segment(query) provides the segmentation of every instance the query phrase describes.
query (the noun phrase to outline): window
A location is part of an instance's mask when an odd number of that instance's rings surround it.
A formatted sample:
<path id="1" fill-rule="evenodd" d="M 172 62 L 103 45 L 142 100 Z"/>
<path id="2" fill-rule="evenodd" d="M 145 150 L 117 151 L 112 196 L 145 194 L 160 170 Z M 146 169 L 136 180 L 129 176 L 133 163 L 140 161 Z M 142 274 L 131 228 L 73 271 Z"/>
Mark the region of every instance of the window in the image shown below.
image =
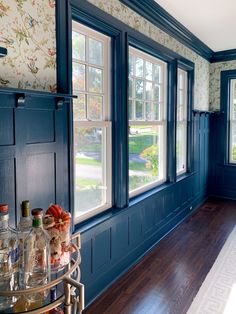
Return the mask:
<path id="1" fill-rule="evenodd" d="M 229 150 L 229 161 L 232 163 L 236 163 L 236 79 L 231 79 L 230 82 L 230 118 L 229 116 L 230 122 L 230 126 L 229 137 L 230 141 Z"/>
<path id="2" fill-rule="evenodd" d="M 167 64 L 159 59 L 130 46 L 129 51 L 129 193 L 131 197 L 162 183 L 166 180 L 166 114 L 167 68 Z"/>
<path id="3" fill-rule="evenodd" d="M 188 103 L 188 99 L 187 95 L 188 95 L 187 85 L 188 73 L 182 69 L 178 69 L 177 99 L 177 103 L 176 126 L 176 171 L 178 176 L 186 172 L 187 168 L 187 117 Z"/>
<path id="4" fill-rule="evenodd" d="M 109 37 L 102 34 L 77 22 L 73 21 L 72 26 L 72 45 L 73 93 L 79 97 L 73 103 L 74 154 L 74 206 L 75 218 L 79 221 L 89 217 L 111 206 L 111 132 L 110 109 L 110 75 L 111 65 L 110 56 L 111 42 Z"/>

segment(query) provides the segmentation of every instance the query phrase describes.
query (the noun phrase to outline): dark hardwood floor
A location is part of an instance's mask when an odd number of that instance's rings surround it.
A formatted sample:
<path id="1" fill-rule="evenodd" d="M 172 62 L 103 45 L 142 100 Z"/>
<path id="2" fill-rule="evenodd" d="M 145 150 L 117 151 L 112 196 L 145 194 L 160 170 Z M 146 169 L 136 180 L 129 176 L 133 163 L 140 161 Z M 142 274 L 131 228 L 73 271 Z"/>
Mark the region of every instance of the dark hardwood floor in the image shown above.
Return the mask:
<path id="1" fill-rule="evenodd" d="M 236 223 L 236 201 L 232 201 L 216 199 L 210 199 L 196 212 L 182 223 L 166 237 L 158 243 L 152 251 L 147 255 L 134 267 L 123 276 L 114 284 L 96 301 L 88 308 L 84 312 L 84 314 L 158 314 L 182 314 L 186 313 L 201 285 L 219 253 L 226 240 Z"/>

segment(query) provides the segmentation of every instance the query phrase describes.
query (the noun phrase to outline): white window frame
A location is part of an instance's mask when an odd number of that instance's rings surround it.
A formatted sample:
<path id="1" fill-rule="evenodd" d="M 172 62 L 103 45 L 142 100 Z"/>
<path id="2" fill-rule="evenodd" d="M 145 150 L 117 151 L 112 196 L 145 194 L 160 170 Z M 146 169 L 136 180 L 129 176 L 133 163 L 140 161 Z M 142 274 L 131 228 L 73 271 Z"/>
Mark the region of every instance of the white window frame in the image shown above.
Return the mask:
<path id="1" fill-rule="evenodd" d="M 233 123 L 236 123 L 236 111 L 235 114 L 235 118 L 234 115 L 234 99 L 236 98 L 235 91 L 236 79 L 230 79 L 230 111 L 229 120 L 230 125 L 229 138 L 229 162 L 235 164 L 236 162 L 236 160 L 233 160 L 233 136 L 232 132 L 233 128 Z"/>
<path id="2" fill-rule="evenodd" d="M 156 180 L 151 183 L 145 185 L 132 191 L 129 191 L 129 197 L 133 197 L 160 185 L 166 182 L 167 174 L 167 148 L 166 150 L 167 144 L 167 63 L 151 55 L 133 47 L 129 45 L 129 54 L 132 54 L 145 60 L 158 65 L 162 67 L 163 73 L 163 81 L 157 85 L 162 85 L 163 100 L 158 103 L 162 103 L 163 105 L 159 107 L 160 111 L 159 115 L 161 116 L 160 120 L 145 120 L 147 119 L 139 120 L 135 120 L 135 106 L 133 104 L 134 110 L 132 115 L 132 119 L 129 119 L 129 126 L 136 125 L 142 125 L 161 126 L 164 133 L 161 137 L 161 144 L 163 153 L 162 156 L 159 156 L 159 163 L 163 173 L 162 175 L 162 179 Z M 133 84 L 133 92 L 132 90 L 133 97 L 128 96 L 128 100 L 135 103 L 136 98 L 135 97 L 135 84 Z M 141 80 L 141 77 L 136 76 L 134 72 L 131 76 L 134 82 L 136 78 Z M 146 83 L 147 81 L 154 83 L 154 81 L 149 80 L 143 77 L 142 80 Z M 156 103 L 153 99 L 152 103 Z M 145 98 L 143 98 L 144 103 L 145 102 Z"/>
<path id="3" fill-rule="evenodd" d="M 77 32 L 85 36 L 99 41 L 103 43 L 103 58 L 104 64 L 100 66 L 96 64 L 89 63 L 86 58 L 88 49 L 88 40 L 86 40 L 85 53 L 85 61 L 72 58 L 72 62 L 73 62 L 85 65 L 86 72 L 85 73 L 86 86 L 88 86 L 88 67 L 90 66 L 101 69 L 103 72 L 103 89 L 102 93 L 91 92 L 85 88 L 85 91 L 74 90 L 73 94 L 77 95 L 82 94 L 88 97 L 88 95 L 97 96 L 103 96 L 102 119 L 100 120 L 94 120 L 82 119 L 78 121 L 73 121 L 73 126 L 77 126 L 80 128 L 101 128 L 105 131 L 102 137 L 102 147 L 103 149 L 102 154 L 103 158 L 102 171 L 102 179 L 105 188 L 104 193 L 105 203 L 100 206 L 95 207 L 81 215 L 75 215 L 79 211 L 74 208 L 75 220 L 75 224 L 89 218 L 111 207 L 112 205 L 112 134 L 111 111 L 111 87 L 110 83 L 111 71 L 111 38 L 76 21 L 72 21 L 72 30 Z M 74 166 L 74 179 L 76 176 Z"/>
<path id="4" fill-rule="evenodd" d="M 177 70 L 177 78 L 178 76 L 177 83 L 177 101 L 176 122 L 176 175 L 179 176 L 187 172 L 187 142 L 188 134 L 187 125 L 188 105 L 188 72 L 179 68 Z M 178 124 L 182 124 L 184 127 L 184 132 L 185 136 L 180 139 L 185 143 L 183 143 L 184 151 L 183 150 L 184 162 L 185 168 L 182 170 L 178 170 L 177 167 L 177 130 Z M 180 106 L 179 104 L 180 92 L 184 93 L 183 94 L 183 103 L 182 109 L 183 111 L 182 116 L 179 120 L 178 111 L 178 110 Z M 183 88 L 180 87 L 180 81 L 179 77 L 182 76 L 183 78 Z"/>

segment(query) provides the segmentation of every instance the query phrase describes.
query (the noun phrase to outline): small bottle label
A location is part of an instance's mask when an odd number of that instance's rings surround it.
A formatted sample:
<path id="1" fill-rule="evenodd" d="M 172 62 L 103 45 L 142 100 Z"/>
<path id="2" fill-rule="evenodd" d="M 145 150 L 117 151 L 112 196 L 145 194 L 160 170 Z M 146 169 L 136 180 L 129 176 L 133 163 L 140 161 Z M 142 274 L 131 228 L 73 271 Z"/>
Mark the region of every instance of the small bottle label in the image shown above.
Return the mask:
<path id="1" fill-rule="evenodd" d="M 13 264 L 14 264 L 18 262 L 19 258 L 19 248 L 17 245 L 17 247 L 10 251 L 9 254 L 10 260 L 12 265 Z"/>

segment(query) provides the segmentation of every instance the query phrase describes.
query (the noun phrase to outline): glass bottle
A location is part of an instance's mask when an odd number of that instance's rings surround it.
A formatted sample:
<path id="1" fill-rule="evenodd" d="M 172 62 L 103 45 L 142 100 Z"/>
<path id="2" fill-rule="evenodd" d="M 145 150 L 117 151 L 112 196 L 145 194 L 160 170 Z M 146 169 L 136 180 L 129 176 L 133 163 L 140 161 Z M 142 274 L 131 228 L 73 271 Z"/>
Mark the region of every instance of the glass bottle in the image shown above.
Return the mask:
<path id="1" fill-rule="evenodd" d="M 32 210 L 33 222 L 31 231 L 25 239 L 24 244 L 24 285 L 26 289 L 45 285 L 50 279 L 50 240 L 48 234 L 44 230 L 42 224 L 42 219 L 43 209 L 37 208 Z M 30 294 L 26 297 L 31 300 L 39 300 L 45 297 L 45 292 L 39 293 Z"/>
<path id="2" fill-rule="evenodd" d="M 50 299 L 51 303 L 55 301 L 57 298 L 57 292 L 56 287 L 54 287 L 50 289 Z M 48 314 L 64 314 L 64 313 L 63 309 L 59 307 L 56 307 L 51 310 L 45 313 Z"/>
<path id="3" fill-rule="evenodd" d="M 32 222 L 30 216 L 30 203 L 28 200 L 24 200 L 23 202 L 22 200 L 21 208 L 22 214 L 17 228 L 19 240 L 19 251 L 20 257 L 19 261 L 20 265 L 19 276 L 19 281 L 20 287 L 24 288 L 24 242 L 32 227 Z"/>
<path id="4" fill-rule="evenodd" d="M 20 232 L 24 232 L 28 233 L 30 230 L 32 226 L 32 221 L 30 217 L 30 204 L 29 200 L 24 200 L 23 202 L 22 200 L 21 209 L 22 213 L 19 224 L 18 225 L 18 229 Z"/>
<path id="5" fill-rule="evenodd" d="M 0 207 L 0 291 L 12 291 L 17 290 L 19 285 L 18 281 L 19 261 L 19 245 L 18 238 L 16 230 L 12 229 L 9 225 L 9 216 L 8 212 L 9 210 L 7 204 L 1 204 Z M 17 300 L 17 296 L 13 296 L 9 297 L 0 297 L 0 312 L 4 311 L 3 310 L 13 306 Z"/>

